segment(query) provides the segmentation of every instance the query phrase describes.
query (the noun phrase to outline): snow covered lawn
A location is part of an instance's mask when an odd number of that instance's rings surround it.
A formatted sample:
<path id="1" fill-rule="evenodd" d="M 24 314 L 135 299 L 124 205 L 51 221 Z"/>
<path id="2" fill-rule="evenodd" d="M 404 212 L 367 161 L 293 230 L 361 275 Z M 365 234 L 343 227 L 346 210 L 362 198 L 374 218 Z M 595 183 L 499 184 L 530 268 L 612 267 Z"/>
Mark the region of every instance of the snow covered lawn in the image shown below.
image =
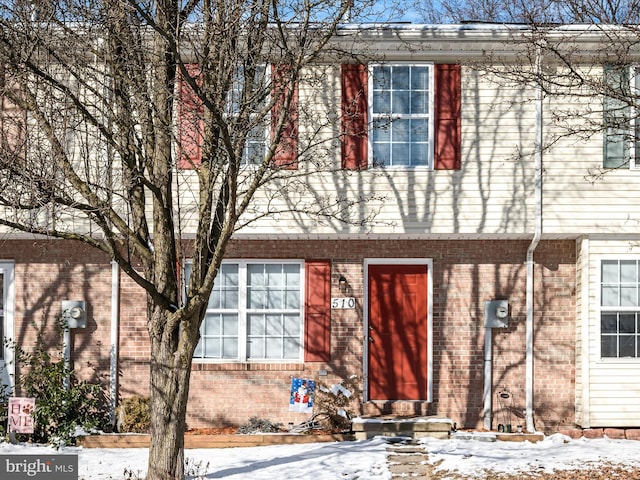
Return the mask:
<path id="1" fill-rule="evenodd" d="M 585 438 L 574 440 L 557 433 L 537 443 L 493 442 L 456 439 L 445 440 L 425 439 L 420 443 L 427 449 L 430 463 L 438 474 L 437 478 L 455 478 L 449 472 L 457 472 L 460 478 L 496 478 L 502 475 L 511 475 L 515 478 L 571 478 L 569 471 L 588 468 L 593 472 L 636 469 L 626 478 L 637 478 L 640 466 L 640 441 Z M 270 480 L 290 479 L 337 480 L 387 480 L 391 478 L 386 458 L 388 442 L 379 437 L 371 440 L 334 443 L 320 443 L 220 449 L 189 449 L 185 451 L 187 479 Z M 145 478 L 147 455 L 147 449 L 86 449 L 67 446 L 59 451 L 46 446 L 1 443 L 0 454 L 32 455 L 49 454 L 67 454 L 78 455 L 80 480 L 131 480 Z M 600 476 L 589 475 L 590 479 L 609 478 L 605 472 Z"/>

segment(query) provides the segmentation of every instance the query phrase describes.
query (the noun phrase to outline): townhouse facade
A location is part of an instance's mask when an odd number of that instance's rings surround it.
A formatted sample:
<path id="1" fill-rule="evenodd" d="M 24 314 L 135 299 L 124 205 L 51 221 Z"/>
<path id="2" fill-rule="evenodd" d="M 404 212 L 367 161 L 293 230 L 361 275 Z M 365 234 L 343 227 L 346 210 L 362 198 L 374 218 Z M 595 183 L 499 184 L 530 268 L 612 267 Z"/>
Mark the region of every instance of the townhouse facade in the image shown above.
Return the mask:
<path id="1" fill-rule="evenodd" d="M 585 139 L 562 135 L 554 112 L 576 104 L 576 98 L 544 96 L 534 85 L 507 81 L 498 74 L 491 52 L 499 51 L 505 63 L 516 63 L 526 32 L 524 27 L 487 25 L 428 26 L 406 25 L 341 27 L 335 41 L 352 48 L 350 57 L 327 59 L 322 65 L 322 89 L 301 79 L 297 99 L 324 118 L 322 155 L 334 162 L 333 170 L 304 177 L 309 190 L 319 195 L 369 200 L 348 207 L 349 222 L 333 218 L 311 220 L 294 214 L 261 218 L 234 235 L 214 288 L 193 365 L 188 414 L 189 427 L 240 424 L 255 416 L 287 424 L 307 418 L 309 414 L 289 411 L 292 379 L 305 379 L 331 386 L 349 379 L 355 383 L 356 415 L 434 415 L 451 418 L 461 428 L 495 429 L 499 423 L 521 424 L 527 430 L 555 431 L 566 426 L 640 428 L 638 373 L 640 362 L 640 200 L 636 192 L 639 181 L 630 145 L 616 151 L 602 134 Z M 130 395 L 148 395 L 148 346 L 144 292 L 105 256 L 76 243 L 7 232 L 2 236 L 2 334 L 28 347 L 58 319 L 62 300 L 83 300 L 87 314 L 86 327 L 71 330 L 70 358 L 79 376 L 104 382 L 114 406 Z M 198 144 L 185 149 L 189 162 L 178 163 L 178 175 L 189 185 L 197 167 Z M 19 372 L 6 345 L 3 351 L 3 382 L 11 386 Z M 598 32 L 571 33 L 577 44 L 597 41 Z M 291 145 L 305 141 L 305 125 L 301 116 Z M 294 169 L 303 170 L 310 158 L 287 157 Z M 590 65 L 592 75 L 605 75 L 605 65 Z M 594 182 L 587 177 L 595 169 L 607 171 Z M 182 227 L 187 232 L 197 216 L 187 217 Z M 183 269 L 188 275 L 189 259 L 185 254 Z M 268 190 L 257 201 L 269 201 Z"/>

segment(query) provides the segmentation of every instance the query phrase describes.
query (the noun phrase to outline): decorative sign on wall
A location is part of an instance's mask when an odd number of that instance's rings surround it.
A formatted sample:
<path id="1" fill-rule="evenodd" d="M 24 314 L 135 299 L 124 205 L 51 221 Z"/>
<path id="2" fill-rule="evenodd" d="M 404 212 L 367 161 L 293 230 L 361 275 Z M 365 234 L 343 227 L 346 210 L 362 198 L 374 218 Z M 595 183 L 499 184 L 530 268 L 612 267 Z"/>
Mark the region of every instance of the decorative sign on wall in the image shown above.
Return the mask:
<path id="1" fill-rule="evenodd" d="M 356 302 L 354 297 L 339 297 L 331 299 L 331 309 L 352 309 L 356 307 Z"/>
<path id="2" fill-rule="evenodd" d="M 8 426 L 10 432 L 33 434 L 34 432 L 34 421 L 31 413 L 35 410 L 35 398 L 17 397 L 10 397 L 8 404 Z"/>
<path id="3" fill-rule="evenodd" d="M 314 396 L 315 392 L 315 381 L 311 380 L 297 378 L 293 378 L 290 396 L 289 410 L 294 412 L 311 413 L 313 409 Z"/>

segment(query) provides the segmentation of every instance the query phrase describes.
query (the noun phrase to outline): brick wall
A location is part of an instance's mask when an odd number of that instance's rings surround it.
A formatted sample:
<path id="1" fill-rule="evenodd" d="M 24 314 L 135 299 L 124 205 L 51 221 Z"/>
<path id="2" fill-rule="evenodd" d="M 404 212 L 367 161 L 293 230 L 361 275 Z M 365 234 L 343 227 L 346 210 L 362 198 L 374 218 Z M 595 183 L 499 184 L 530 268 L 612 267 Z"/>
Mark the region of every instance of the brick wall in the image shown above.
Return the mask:
<path id="1" fill-rule="evenodd" d="M 245 423 L 252 415 L 284 423 L 301 421 L 308 416 L 288 412 L 288 397 L 292 377 L 312 378 L 331 384 L 353 375 L 363 376 L 364 258 L 433 258 L 433 404 L 398 404 L 407 413 L 427 413 L 450 417 L 460 427 L 478 428 L 482 426 L 483 393 L 484 301 L 496 298 L 509 299 L 511 310 L 509 328 L 493 331 L 494 426 L 505 421 L 494 394 L 505 388 L 511 395 L 506 405 L 516 425 L 525 403 L 525 258 L 528 241 L 427 241 L 355 240 L 351 241 L 234 241 L 229 247 L 227 258 L 299 258 L 332 259 L 332 296 L 355 296 L 356 309 L 332 311 L 332 359 L 330 363 L 259 364 L 196 364 L 193 369 L 188 416 L 188 427 Z M 74 366 L 85 376 L 108 375 L 109 367 L 111 268 L 108 258 L 70 242 L 4 242 L 3 258 L 16 260 L 16 333 L 25 346 L 34 345 L 39 323 L 46 325 L 45 334 L 50 336 L 63 299 L 87 299 L 90 320 L 87 330 L 74 333 Z M 574 423 L 575 291 L 575 243 L 571 241 L 545 241 L 536 249 L 535 320 L 535 419 L 538 429 L 549 430 Z M 148 366 L 149 348 L 147 340 L 145 294 L 123 273 L 121 277 L 119 391 L 120 397 L 148 393 Z M 337 279 L 342 275 L 348 279 L 347 292 L 340 292 Z M 375 413 L 379 406 L 366 405 L 364 412 Z"/>

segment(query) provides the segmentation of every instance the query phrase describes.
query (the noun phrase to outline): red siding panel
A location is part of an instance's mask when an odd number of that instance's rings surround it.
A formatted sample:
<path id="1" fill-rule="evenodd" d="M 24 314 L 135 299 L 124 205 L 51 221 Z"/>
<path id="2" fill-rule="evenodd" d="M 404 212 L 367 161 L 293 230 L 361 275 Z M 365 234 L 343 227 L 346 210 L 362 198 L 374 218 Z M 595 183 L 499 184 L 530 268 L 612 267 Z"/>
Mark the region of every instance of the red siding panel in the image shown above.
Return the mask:
<path id="1" fill-rule="evenodd" d="M 342 107 L 341 124 L 342 142 L 341 146 L 342 162 L 342 168 L 354 170 L 366 169 L 368 164 L 368 135 L 367 114 L 368 108 L 367 73 L 367 65 L 359 64 L 343 64 L 341 68 L 341 80 L 342 92 L 341 99 Z"/>
<path id="2" fill-rule="evenodd" d="M 200 99 L 196 94 L 187 80 L 182 75 L 178 76 L 177 129 L 177 138 L 178 168 L 183 169 L 191 169 L 196 168 L 201 164 L 204 133 L 204 108 Z M 185 66 L 190 76 L 195 77 L 199 74 L 199 65 L 195 64 L 189 64 Z"/>
<path id="3" fill-rule="evenodd" d="M 305 361 L 312 362 L 329 362 L 331 358 L 330 344 L 331 330 L 331 311 L 330 307 L 331 297 L 330 285 L 331 263 L 327 260 L 312 260 L 305 263 L 306 277 L 305 326 Z"/>
<path id="4" fill-rule="evenodd" d="M 461 135 L 461 70 L 460 65 L 450 64 L 437 64 L 434 69 L 435 73 L 435 101 L 434 105 L 435 113 L 435 124 L 434 169 L 461 169 L 461 153 L 460 149 Z"/>
<path id="5" fill-rule="evenodd" d="M 273 164 L 278 168 L 293 169 L 297 169 L 298 165 L 298 88 L 295 84 L 291 102 L 288 109 L 278 145 L 275 152 Z M 290 92 L 289 87 L 287 84 L 291 65 L 272 65 L 273 87 L 273 94 L 276 95 L 274 106 L 271 113 L 271 126 L 272 136 L 276 135 L 281 116 L 285 107 L 286 99 Z"/>

